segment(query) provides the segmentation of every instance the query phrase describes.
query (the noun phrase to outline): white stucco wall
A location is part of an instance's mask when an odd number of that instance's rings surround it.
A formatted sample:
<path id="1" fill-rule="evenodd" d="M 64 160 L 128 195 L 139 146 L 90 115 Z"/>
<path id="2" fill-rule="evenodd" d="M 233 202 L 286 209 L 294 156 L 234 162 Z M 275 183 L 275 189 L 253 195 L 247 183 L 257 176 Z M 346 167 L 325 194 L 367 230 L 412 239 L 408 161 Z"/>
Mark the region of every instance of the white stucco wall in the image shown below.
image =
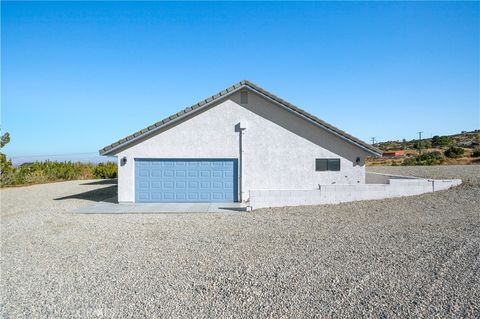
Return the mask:
<path id="1" fill-rule="evenodd" d="M 319 184 L 325 185 L 334 184 L 365 184 L 364 158 L 367 154 L 359 148 L 283 109 L 253 92 L 249 92 L 248 103 L 240 105 L 240 95 L 239 91 L 225 100 L 199 114 L 168 128 L 153 136 L 117 153 L 119 164 L 119 175 L 118 194 L 120 202 L 133 202 L 135 197 L 134 158 L 233 158 L 240 159 L 240 147 L 243 152 L 238 164 L 241 169 L 241 183 L 240 188 L 242 201 L 248 200 L 249 191 L 256 189 L 285 190 L 289 189 L 306 190 L 317 189 Z M 315 172 L 315 158 L 341 158 L 341 170 L 337 172 Z M 235 127 L 238 123 L 247 128 L 243 131 L 241 148 L 239 134 Z M 122 157 L 127 157 L 127 163 L 123 166 L 119 163 Z M 360 166 L 354 163 L 357 157 L 361 158 Z"/>

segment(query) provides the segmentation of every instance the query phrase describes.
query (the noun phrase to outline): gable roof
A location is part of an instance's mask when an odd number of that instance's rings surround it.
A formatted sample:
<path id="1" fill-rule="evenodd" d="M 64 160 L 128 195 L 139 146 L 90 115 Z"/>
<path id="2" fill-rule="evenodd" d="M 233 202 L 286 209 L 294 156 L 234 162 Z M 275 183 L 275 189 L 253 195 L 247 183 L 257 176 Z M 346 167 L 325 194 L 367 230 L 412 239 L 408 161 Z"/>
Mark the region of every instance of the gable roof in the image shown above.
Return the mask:
<path id="1" fill-rule="evenodd" d="M 151 125 L 111 144 L 99 150 L 100 155 L 110 155 L 119 149 L 124 147 L 161 129 L 189 115 L 196 113 L 200 110 L 205 108 L 217 101 L 243 89 L 247 89 L 253 91 L 287 110 L 324 129 L 353 144 L 367 152 L 375 156 L 381 156 L 382 152 L 373 146 L 362 141 L 305 111 L 278 97 L 263 89 L 249 81 L 243 80 L 210 97 L 182 110 L 181 111 Z"/>

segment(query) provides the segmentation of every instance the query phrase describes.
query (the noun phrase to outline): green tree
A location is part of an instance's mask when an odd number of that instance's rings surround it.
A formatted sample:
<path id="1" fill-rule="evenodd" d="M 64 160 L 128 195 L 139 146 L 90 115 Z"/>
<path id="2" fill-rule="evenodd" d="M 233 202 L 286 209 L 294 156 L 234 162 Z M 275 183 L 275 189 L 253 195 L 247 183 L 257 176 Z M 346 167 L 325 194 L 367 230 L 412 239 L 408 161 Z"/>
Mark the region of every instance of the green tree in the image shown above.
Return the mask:
<path id="1" fill-rule="evenodd" d="M 7 144 L 10 142 L 10 136 L 8 132 L 4 134 L 0 137 L 0 148 L 2 148 Z"/>
<path id="2" fill-rule="evenodd" d="M 437 135 L 432 137 L 431 142 L 432 146 L 436 147 L 441 146 L 449 146 L 453 144 L 453 140 L 451 137 L 445 136 L 437 136 Z"/>
<path id="3" fill-rule="evenodd" d="M 13 166 L 11 160 L 8 160 L 3 152 L 0 152 L 0 168 L 1 180 L 1 184 L 3 184 L 9 179 L 13 172 Z M 10 137 L 9 133 L 4 133 L 0 138 L 0 149 L 10 142 Z"/>

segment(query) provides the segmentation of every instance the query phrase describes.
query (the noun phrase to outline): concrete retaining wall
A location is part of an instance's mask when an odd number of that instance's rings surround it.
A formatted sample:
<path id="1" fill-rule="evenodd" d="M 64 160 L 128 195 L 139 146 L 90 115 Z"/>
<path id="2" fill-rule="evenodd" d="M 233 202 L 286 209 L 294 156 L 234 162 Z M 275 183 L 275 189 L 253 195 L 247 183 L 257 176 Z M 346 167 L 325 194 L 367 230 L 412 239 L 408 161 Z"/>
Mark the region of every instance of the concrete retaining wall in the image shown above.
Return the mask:
<path id="1" fill-rule="evenodd" d="M 417 180 L 420 178 L 416 177 L 407 176 L 395 175 L 384 174 L 378 173 L 366 172 L 365 183 L 368 184 L 389 184 L 389 180 L 394 179 L 413 179 Z"/>
<path id="2" fill-rule="evenodd" d="M 388 178 L 388 184 L 383 183 L 377 184 L 343 185 L 320 185 L 319 189 L 311 190 L 250 190 L 250 201 L 249 205 L 251 209 L 255 209 L 269 207 L 330 204 L 362 200 L 384 199 L 394 197 L 417 195 L 429 192 L 444 190 L 462 183 L 461 179 L 445 180 L 417 179 L 409 177 L 402 178 Z M 378 176 L 376 180 L 383 181 L 384 177 Z"/>

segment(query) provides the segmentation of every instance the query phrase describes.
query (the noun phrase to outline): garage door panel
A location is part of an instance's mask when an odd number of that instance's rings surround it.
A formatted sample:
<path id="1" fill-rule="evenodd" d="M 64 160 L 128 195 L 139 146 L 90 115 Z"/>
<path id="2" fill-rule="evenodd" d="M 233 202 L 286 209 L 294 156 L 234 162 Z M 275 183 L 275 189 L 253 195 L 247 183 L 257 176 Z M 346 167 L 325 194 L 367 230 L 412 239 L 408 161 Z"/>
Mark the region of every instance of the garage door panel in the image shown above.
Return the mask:
<path id="1" fill-rule="evenodd" d="M 140 192 L 138 194 L 138 198 L 141 200 L 147 200 L 149 199 L 149 195 L 148 193 Z"/>
<path id="2" fill-rule="evenodd" d="M 195 181 L 190 181 L 188 185 L 189 188 L 192 189 L 198 189 L 199 187 L 199 182 Z"/>
<path id="3" fill-rule="evenodd" d="M 140 189 L 145 189 L 149 187 L 149 182 L 143 181 L 141 182 L 139 182 L 138 185 Z"/>
<path id="4" fill-rule="evenodd" d="M 214 200 L 218 200 L 220 201 L 224 199 L 223 193 L 213 193 L 212 196 Z"/>
<path id="5" fill-rule="evenodd" d="M 170 181 L 166 182 L 163 182 L 163 188 L 166 190 L 172 190 L 174 187 L 174 183 Z"/>
<path id="6" fill-rule="evenodd" d="M 186 188 L 186 182 L 184 181 L 177 181 L 175 184 L 175 188 L 178 190 L 185 190 Z"/>
<path id="7" fill-rule="evenodd" d="M 197 178 L 198 176 L 198 171 L 194 170 L 189 170 L 187 176 L 188 174 L 188 178 L 189 177 Z"/>
<path id="8" fill-rule="evenodd" d="M 135 196 L 137 202 L 232 202 L 237 200 L 237 160 L 233 159 L 210 159 L 206 160 L 198 159 L 135 159 Z"/>
<path id="9" fill-rule="evenodd" d="M 212 173 L 212 177 L 215 178 L 222 178 L 223 176 L 223 171 L 219 170 L 214 170 Z"/>
<path id="10" fill-rule="evenodd" d="M 149 171 L 145 169 L 140 169 L 139 172 L 139 176 L 142 177 L 148 177 L 149 175 Z"/>
<path id="11" fill-rule="evenodd" d="M 211 194 L 209 193 L 200 193 L 200 199 L 204 201 L 210 201 L 211 199 Z"/>
<path id="12" fill-rule="evenodd" d="M 174 193 L 172 192 L 165 192 L 164 191 L 163 196 L 164 201 L 173 201 L 174 199 Z"/>
<path id="13" fill-rule="evenodd" d="M 153 169 L 155 170 L 152 170 L 150 176 L 153 177 L 161 177 L 161 170 L 157 169 Z"/>
<path id="14" fill-rule="evenodd" d="M 182 192 L 183 193 L 180 193 L 176 192 L 175 195 L 175 200 L 180 201 L 185 201 L 187 197 L 187 194 Z"/>
<path id="15" fill-rule="evenodd" d="M 191 200 L 198 200 L 199 198 L 199 194 L 194 192 L 189 192 L 188 195 L 188 199 Z"/>
<path id="16" fill-rule="evenodd" d="M 200 174 L 200 178 L 210 178 L 211 176 L 211 172 L 206 170 L 202 170 L 198 173 Z"/>
<path id="17" fill-rule="evenodd" d="M 174 170 L 172 169 L 166 169 L 162 171 L 163 178 L 167 178 L 174 177 Z"/>
<path id="18" fill-rule="evenodd" d="M 175 177 L 183 178 L 187 176 L 186 171 L 182 169 L 180 170 L 176 170 L 175 173 Z"/>
<path id="19" fill-rule="evenodd" d="M 150 198 L 153 200 L 160 200 L 162 197 L 162 193 L 157 192 L 154 192 L 150 193 Z"/>

